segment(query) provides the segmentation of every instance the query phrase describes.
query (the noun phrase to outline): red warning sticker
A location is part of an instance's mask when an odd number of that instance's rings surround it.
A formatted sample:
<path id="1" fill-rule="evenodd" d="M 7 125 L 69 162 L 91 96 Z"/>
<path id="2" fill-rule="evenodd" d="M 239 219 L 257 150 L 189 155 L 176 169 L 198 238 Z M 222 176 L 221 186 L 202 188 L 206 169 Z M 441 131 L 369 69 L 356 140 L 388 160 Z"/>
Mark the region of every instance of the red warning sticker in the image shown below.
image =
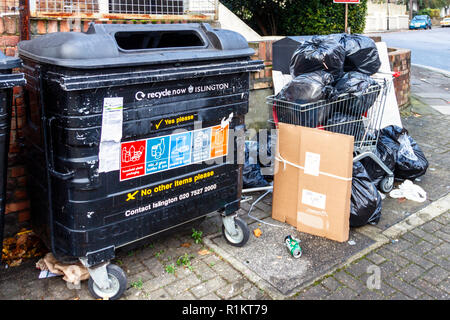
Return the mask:
<path id="1" fill-rule="evenodd" d="M 124 143 L 121 144 L 121 165 L 120 180 L 123 180 L 133 178 L 140 176 L 145 175 L 146 142 L 145 139 L 140 141 L 136 141 Z"/>

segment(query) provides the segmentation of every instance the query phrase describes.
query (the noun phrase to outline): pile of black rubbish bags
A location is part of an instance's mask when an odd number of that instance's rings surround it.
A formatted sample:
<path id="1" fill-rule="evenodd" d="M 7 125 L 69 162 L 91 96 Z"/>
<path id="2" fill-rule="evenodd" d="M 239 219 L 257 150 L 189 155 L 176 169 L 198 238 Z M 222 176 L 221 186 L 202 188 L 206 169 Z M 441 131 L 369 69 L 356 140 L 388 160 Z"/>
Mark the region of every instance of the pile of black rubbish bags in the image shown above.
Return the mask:
<path id="1" fill-rule="evenodd" d="M 371 76 L 379 70 L 381 64 L 375 42 L 369 38 L 361 35 L 344 33 L 321 36 L 315 36 L 308 40 L 302 42 L 292 56 L 290 64 L 290 72 L 293 78 L 289 83 L 285 85 L 275 98 L 284 101 L 292 102 L 296 105 L 310 104 L 321 100 L 338 101 L 344 95 L 351 96 L 351 102 L 344 105 L 333 103 L 333 108 L 313 108 L 297 111 L 301 116 L 295 124 L 308 127 L 327 126 L 360 119 L 375 102 L 380 91 L 377 83 Z M 393 171 L 396 180 L 413 180 L 424 174 L 428 167 L 428 162 L 418 145 L 408 134 L 406 129 L 395 126 L 389 126 L 380 130 L 377 146 L 375 153 L 386 166 Z M 369 157 L 353 163 L 353 172 L 350 217 L 350 226 L 355 227 L 371 224 L 377 224 L 381 217 L 382 201 L 378 186 L 387 173 Z M 245 159 L 243 171 L 243 189 L 268 186 L 271 177 L 261 175 L 261 167 L 268 166 L 259 161 L 261 150 L 265 153 L 264 158 L 272 156 L 273 141 L 269 135 L 267 141 L 245 141 Z M 333 126 L 326 129 L 345 134 L 353 134 L 364 131 L 346 126 Z M 278 121 L 285 122 L 283 118 L 292 120 L 292 116 L 284 113 L 277 114 Z M 259 143 L 267 143 L 266 147 L 260 150 Z M 354 125 L 363 125 L 363 121 L 356 121 Z M 355 136 L 355 142 L 361 137 Z"/>

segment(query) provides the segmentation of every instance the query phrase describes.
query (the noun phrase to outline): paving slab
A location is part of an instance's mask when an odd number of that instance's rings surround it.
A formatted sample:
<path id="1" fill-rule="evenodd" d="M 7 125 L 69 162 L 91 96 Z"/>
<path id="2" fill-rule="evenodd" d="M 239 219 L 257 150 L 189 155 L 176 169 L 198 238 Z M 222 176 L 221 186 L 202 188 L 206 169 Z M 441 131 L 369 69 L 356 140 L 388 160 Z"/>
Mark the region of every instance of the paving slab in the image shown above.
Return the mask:
<path id="1" fill-rule="evenodd" d="M 230 246 L 220 234 L 210 236 L 211 241 L 221 249 L 225 251 L 242 264 L 259 276 L 282 294 L 288 296 L 299 291 L 302 286 L 337 266 L 358 252 L 374 243 L 375 241 L 352 229 L 348 240 L 353 240 L 354 244 L 350 245 L 348 241 L 341 243 L 297 231 L 292 227 L 269 218 L 262 221 L 278 226 L 273 226 L 257 222 L 251 229 L 257 227 L 262 231 L 262 235 L 258 238 L 251 234 L 249 241 L 244 247 L 239 248 Z M 287 235 L 291 235 L 301 240 L 302 256 L 297 259 L 293 258 L 284 244 L 284 239 Z"/>

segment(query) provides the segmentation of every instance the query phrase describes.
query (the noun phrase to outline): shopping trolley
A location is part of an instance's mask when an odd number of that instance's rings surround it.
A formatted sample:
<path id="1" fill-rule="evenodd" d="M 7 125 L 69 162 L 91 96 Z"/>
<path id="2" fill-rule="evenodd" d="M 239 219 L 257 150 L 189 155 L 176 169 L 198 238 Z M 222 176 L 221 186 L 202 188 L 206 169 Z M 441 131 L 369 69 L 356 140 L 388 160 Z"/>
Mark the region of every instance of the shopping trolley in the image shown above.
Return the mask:
<path id="1" fill-rule="evenodd" d="M 342 94 L 334 98 L 304 104 L 292 102 L 280 99 L 273 95 L 266 98 L 266 102 L 271 108 L 273 118 L 269 120 L 277 128 L 279 122 L 297 125 L 354 136 L 354 153 L 353 162 L 369 157 L 381 167 L 386 174 L 379 184 L 380 190 L 386 193 L 392 191 L 394 180 L 394 174 L 380 159 L 375 152 L 377 145 L 387 94 L 393 84 L 392 79 L 399 74 L 393 73 L 387 77 L 382 74 L 374 78 L 376 84 L 370 86 L 365 92 L 348 94 Z"/>

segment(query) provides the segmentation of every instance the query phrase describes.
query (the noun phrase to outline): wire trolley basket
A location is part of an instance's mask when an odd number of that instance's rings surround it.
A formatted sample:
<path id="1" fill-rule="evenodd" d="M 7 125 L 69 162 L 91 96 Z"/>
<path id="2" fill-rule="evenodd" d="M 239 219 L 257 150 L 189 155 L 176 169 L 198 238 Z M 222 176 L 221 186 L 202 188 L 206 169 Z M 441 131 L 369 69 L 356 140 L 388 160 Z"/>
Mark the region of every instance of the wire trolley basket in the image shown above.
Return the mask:
<path id="1" fill-rule="evenodd" d="M 269 121 L 278 128 L 278 122 L 296 125 L 343 134 L 354 136 L 354 162 L 358 161 L 366 157 L 370 157 L 386 172 L 386 176 L 380 183 L 380 189 L 384 192 L 388 192 L 393 188 L 394 177 L 393 173 L 379 158 L 376 153 L 378 138 L 387 95 L 393 82 L 385 78 L 374 78 L 377 84 L 370 86 L 365 92 L 348 94 L 343 94 L 331 99 L 318 101 L 304 104 L 280 99 L 273 95 L 267 97 L 266 102 L 271 109 L 272 117 Z"/>

